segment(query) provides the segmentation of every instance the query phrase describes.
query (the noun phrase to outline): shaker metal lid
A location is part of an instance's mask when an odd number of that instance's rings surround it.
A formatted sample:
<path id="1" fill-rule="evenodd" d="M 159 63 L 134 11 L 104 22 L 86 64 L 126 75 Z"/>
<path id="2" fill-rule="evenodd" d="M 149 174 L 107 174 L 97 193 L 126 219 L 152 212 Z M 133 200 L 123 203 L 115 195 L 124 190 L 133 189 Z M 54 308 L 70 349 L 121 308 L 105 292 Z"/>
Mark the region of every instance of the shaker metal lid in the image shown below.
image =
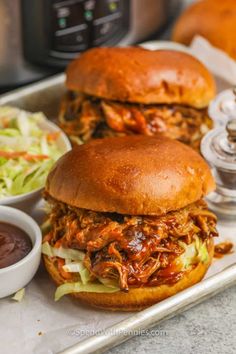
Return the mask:
<path id="1" fill-rule="evenodd" d="M 211 102 L 208 109 L 208 113 L 210 117 L 214 122 L 216 127 L 217 126 L 224 126 L 230 118 L 231 119 L 235 119 L 236 117 L 236 87 L 234 87 L 234 88 L 226 90 L 218 94 L 215 99 Z"/>
<path id="2" fill-rule="evenodd" d="M 227 122 L 226 127 L 222 127 L 216 128 L 212 130 L 207 134 L 206 134 L 201 143 L 201 150 L 203 155 L 208 162 L 215 167 L 219 169 L 226 169 L 236 173 L 236 119 L 232 119 Z"/>

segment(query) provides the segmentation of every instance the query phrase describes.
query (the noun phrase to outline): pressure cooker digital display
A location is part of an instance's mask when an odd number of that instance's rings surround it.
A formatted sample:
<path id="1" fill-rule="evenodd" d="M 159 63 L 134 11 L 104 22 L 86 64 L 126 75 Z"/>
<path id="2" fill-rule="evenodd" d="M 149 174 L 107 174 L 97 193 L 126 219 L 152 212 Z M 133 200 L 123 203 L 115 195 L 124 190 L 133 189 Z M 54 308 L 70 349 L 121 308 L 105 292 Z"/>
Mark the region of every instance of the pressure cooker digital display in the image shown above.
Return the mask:
<path id="1" fill-rule="evenodd" d="M 25 56 L 29 61 L 38 63 L 43 62 L 55 66 L 62 67 L 66 65 L 69 60 L 74 58 L 81 52 L 91 47 L 105 45 L 115 45 L 128 33 L 130 25 L 130 0 L 50 0 L 52 1 L 45 0 L 41 1 L 35 0 L 31 0 L 31 7 L 27 6 L 27 2 L 23 0 L 23 11 L 24 31 L 23 33 L 25 46 L 24 50 Z"/>
<path id="2" fill-rule="evenodd" d="M 114 42 L 124 33 L 125 26 L 123 20 L 125 13 L 123 3 L 125 1 L 112 0 L 98 1 L 92 0 L 82 1 L 78 0 L 73 1 L 67 0 L 69 1 L 55 2 L 52 7 L 52 11 L 53 25 L 52 29 L 53 43 L 53 49 L 65 52 L 70 51 L 79 51 L 84 50 L 92 46 L 100 45 L 111 41 Z"/>

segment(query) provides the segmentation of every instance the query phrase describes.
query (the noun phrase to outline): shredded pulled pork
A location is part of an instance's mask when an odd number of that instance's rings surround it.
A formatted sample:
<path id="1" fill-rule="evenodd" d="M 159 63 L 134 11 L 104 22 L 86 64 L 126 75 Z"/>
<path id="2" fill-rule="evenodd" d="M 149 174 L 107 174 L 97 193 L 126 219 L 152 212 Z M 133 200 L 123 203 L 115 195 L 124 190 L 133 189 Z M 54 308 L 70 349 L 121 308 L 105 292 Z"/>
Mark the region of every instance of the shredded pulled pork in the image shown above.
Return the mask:
<path id="1" fill-rule="evenodd" d="M 83 250 L 85 254 L 84 264 L 89 271 L 93 279 L 99 278 L 117 280 L 122 290 L 128 290 L 130 286 L 139 287 L 143 285 L 150 286 L 166 283 L 170 284 L 179 280 L 183 275 L 183 271 L 173 266 L 173 260 L 184 252 L 184 248 L 180 245 L 179 240 L 188 244 L 192 242 L 195 235 L 204 240 L 217 235 L 215 215 L 208 210 L 204 201 L 200 201 L 178 211 L 168 213 L 162 216 L 124 216 L 119 214 L 95 212 L 71 207 L 47 197 L 52 207 L 50 215 L 51 230 L 46 236 L 44 241 L 48 241 L 53 247 L 63 247 Z"/>
<path id="2" fill-rule="evenodd" d="M 72 142 L 79 143 L 87 142 L 92 138 L 99 138 L 131 134 L 141 134 L 153 136 L 153 135 L 162 134 L 171 138 L 179 140 L 191 146 L 196 149 L 199 149 L 201 139 L 206 132 L 212 128 L 212 122 L 208 116 L 206 109 L 199 110 L 189 107 L 178 105 L 143 105 L 112 102 L 114 101 L 101 100 L 81 94 L 75 94 L 69 91 L 65 96 L 61 104 L 59 119 L 60 126 L 70 137 Z"/>
<path id="3" fill-rule="evenodd" d="M 223 256 L 231 253 L 234 245 L 233 244 L 232 242 L 226 241 L 224 242 L 222 242 L 216 245 L 215 244 L 214 251 L 214 257 L 217 258 L 222 258 Z"/>

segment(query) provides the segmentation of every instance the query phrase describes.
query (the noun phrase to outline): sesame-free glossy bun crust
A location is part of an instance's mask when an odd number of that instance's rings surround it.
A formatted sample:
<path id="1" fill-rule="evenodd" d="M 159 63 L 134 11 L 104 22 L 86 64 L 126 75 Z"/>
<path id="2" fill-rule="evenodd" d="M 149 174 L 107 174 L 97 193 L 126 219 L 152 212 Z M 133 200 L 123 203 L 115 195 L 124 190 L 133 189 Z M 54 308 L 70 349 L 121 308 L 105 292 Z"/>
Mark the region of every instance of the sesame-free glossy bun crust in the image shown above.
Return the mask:
<path id="1" fill-rule="evenodd" d="M 157 104 L 161 103 L 172 104 L 180 104 L 192 106 L 198 108 L 206 107 L 214 96 L 215 92 L 215 86 L 213 77 L 203 65 L 195 58 L 185 53 L 176 51 L 164 50 L 160 50 L 152 51 L 138 47 L 129 47 L 123 48 L 111 47 L 109 48 L 96 48 L 89 50 L 73 61 L 69 65 L 67 71 L 66 85 L 69 90 L 82 92 L 89 95 L 111 100 L 148 104 Z"/>
<path id="2" fill-rule="evenodd" d="M 213 240 L 209 238 L 208 242 L 209 262 L 205 263 L 200 263 L 192 270 L 186 273 L 182 279 L 173 285 L 162 285 L 154 287 L 149 287 L 131 288 L 128 293 L 121 292 L 121 291 L 114 293 L 97 293 L 83 292 L 70 294 L 75 298 L 93 306 L 108 310 L 117 311 L 138 311 L 150 306 L 163 300 L 199 282 L 204 276 L 212 260 L 214 247 Z M 47 256 L 43 256 L 45 265 L 48 272 L 56 284 L 60 285 L 64 283 L 64 280 L 51 260 Z"/>
<path id="3" fill-rule="evenodd" d="M 173 210 L 177 210 L 200 199 L 216 187 L 208 165 L 199 154 L 180 142 L 163 137 L 135 136 L 120 137 L 95 140 L 86 144 L 76 147 L 59 159 L 47 178 L 46 187 L 46 192 L 57 200 L 76 207 L 102 212 L 116 212 L 121 214 L 138 215 L 160 215 Z"/>
<path id="4" fill-rule="evenodd" d="M 187 45 L 190 44 L 195 35 L 200 35 L 204 37 L 215 46 L 223 50 L 236 60 L 236 0 L 204 0 L 195 3 L 190 6 L 187 9 L 178 20 L 174 28 L 172 38 L 173 40 Z"/>

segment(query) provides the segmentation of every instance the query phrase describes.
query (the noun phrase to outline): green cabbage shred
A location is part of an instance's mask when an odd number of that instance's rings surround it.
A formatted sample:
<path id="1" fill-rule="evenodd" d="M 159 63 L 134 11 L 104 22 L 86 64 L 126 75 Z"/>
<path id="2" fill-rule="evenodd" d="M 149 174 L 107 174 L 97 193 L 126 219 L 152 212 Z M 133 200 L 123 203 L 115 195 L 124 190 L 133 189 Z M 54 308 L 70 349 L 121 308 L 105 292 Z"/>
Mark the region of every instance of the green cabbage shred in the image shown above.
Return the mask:
<path id="1" fill-rule="evenodd" d="M 67 294 L 81 292 L 110 293 L 119 291 L 120 289 L 116 281 L 108 279 L 100 278 L 94 282 L 90 282 L 90 275 L 88 270 L 83 264 L 84 253 L 80 251 L 63 247 L 57 248 L 50 246 L 48 242 L 44 242 L 42 246 L 42 253 L 50 257 L 59 257 L 65 259 L 65 264 L 63 267 L 63 271 L 80 274 L 80 282 L 68 282 L 61 285 L 56 289 L 55 296 L 55 301 L 59 300 L 63 296 Z M 184 248 L 184 253 L 178 257 L 176 261 L 181 262 L 183 271 L 187 269 L 193 265 L 201 262 L 205 263 L 209 260 L 209 256 L 206 244 L 199 237 L 195 236 L 194 241 L 188 245 L 180 240 L 179 242 L 180 246 Z"/>
<path id="2" fill-rule="evenodd" d="M 47 118 L 41 113 L 32 113 L 8 106 L 0 106 L 0 199 L 7 197 L 28 193 L 44 186 L 46 179 L 48 173 L 57 159 L 64 153 L 59 149 L 58 144 L 48 138 L 51 131 L 46 130 L 44 126 Z M 30 160 L 24 156 L 11 156 L 12 153 L 24 153 L 30 156 L 35 156 Z M 40 154 L 41 158 L 37 158 Z"/>

